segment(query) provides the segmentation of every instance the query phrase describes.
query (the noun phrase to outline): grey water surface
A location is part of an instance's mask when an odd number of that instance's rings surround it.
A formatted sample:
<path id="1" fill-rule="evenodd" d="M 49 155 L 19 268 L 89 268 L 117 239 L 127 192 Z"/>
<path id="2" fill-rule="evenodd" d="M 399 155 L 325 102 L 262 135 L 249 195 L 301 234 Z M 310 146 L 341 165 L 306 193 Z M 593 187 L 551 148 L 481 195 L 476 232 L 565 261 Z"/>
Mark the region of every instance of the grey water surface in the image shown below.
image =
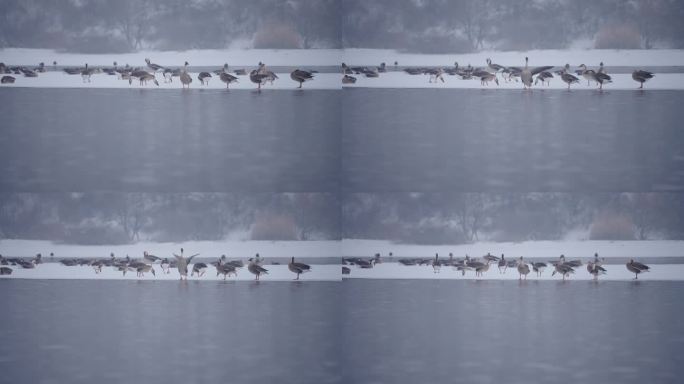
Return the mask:
<path id="1" fill-rule="evenodd" d="M 343 98 L 342 163 L 341 186 L 347 192 L 425 192 L 458 191 L 464 192 L 525 191 L 583 192 L 598 191 L 623 192 L 684 191 L 684 183 L 684 91 L 630 91 L 545 90 L 537 88 L 531 91 L 515 90 L 367 89 L 345 89 Z"/>
<path id="2" fill-rule="evenodd" d="M 339 383 L 340 310 L 336 301 L 339 284 L 322 282 L 292 283 L 200 283 L 158 282 L 26 280 L 20 281 L 0 280 L 0 373 L 0 383 L 220 383 Z"/>
<path id="3" fill-rule="evenodd" d="M 332 192 L 338 189 L 340 158 L 340 122 L 337 91 L 305 90 L 282 91 L 170 90 L 70 89 L 0 89 L 0 190 L 7 192 L 25 191 L 36 192 L 70 191 L 175 192 Z"/>
<path id="4" fill-rule="evenodd" d="M 341 304 L 345 312 L 342 350 L 343 382 L 350 383 L 660 383 L 678 383 L 684 373 L 684 321 L 683 282 L 597 282 L 437 281 L 352 279 L 341 282 Z"/>

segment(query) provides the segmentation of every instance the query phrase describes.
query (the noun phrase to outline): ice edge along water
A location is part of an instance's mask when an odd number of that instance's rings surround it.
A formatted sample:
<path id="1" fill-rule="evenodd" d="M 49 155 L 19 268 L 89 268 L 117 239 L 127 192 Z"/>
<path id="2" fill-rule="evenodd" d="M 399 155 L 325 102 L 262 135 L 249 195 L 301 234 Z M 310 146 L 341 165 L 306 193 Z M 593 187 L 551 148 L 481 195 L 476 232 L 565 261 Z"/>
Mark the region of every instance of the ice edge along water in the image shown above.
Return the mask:
<path id="1" fill-rule="evenodd" d="M 636 241 L 542 241 L 511 243 L 480 242 L 472 244 L 431 246 L 393 243 L 388 241 L 347 239 L 340 241 L 234 241 L 214 242 L 144 243 L 114 246 L 84 246 L 57 244 L 48 241 L 26 240 L 0 240 L 0 253 L 7 257 L 31 257 L 40 252 L 47 261 L 50 252 L 54 252 L 57 260 L 61 258 L 107 258 L 112 251 L 119 257 L 141 258 L 143 249 L 162 257 L 169 257 L 181 247 L 192 253 L 200 253 L 201 257 L 212 258 L 225 254 L 231 259 L 246 259 L 258 252 L 266 261 L 265 267 L 270 270 L 264 281 L 289 281 L 295 277 L 284 265 L 268 265 L 268 258 L 294 257 L 304 259 L 314 257 L 340 258 L 349 256 L 370 258 L 378 252 L 386 261 L 370 269 L 362 269 L 352 265 L 350 275 L 341 276 L 341 265 L 312 265 L 313 272 L 302 275 L 302 280 L 339 280 L 343 278 L 409 279 L 517 280 L 518 274 L 516 268 L 509 268 L 505 274 L 500 274 L 497 265 L 491 265 L 489 270 L 482 278 L 477 278 L 472 271 L 463 276 L 451 267 L 442 267 L 439 273 L 434 273 L 432 266 L 404 266 L 397 263 L 398 259 L 415 257 L 430 258 L 439 253 L 441 258 L 446 259 L 451 251 L 457 259 L 469 255 L 479 257 L 489 252 L 496 255 L 505 254 L 508 259 L 516 259 L 520 256 L 548 261 L 557 259 L 562 252 L 568 259 L 589 260 L 598 252 L 609 272 L 599 280 L 632 280 L 635 276 L 627 270 L 624 264 L 615 264 L 611 259 L 635 258 L 648 264 L 649 257 L 684 257 L 684 241 L 668 240 Z M 138 278 L 135 272 L 130 272 L 124 277 L 122 273 L 111 268 L 104 268 L 102 274 L 96 274 L 91 266 L 67 267 L 57 263 L 43 263 L 32 269 L 13 268 L 13 274 L 2 278 L 73 279 L 176 280 L 179 276 L 173 269 L 170 275 L 161 274 L 161 269 L 156 267 L 157 275 Z M 684 264 L 651 264 L 651 272 L 644 273 L 639 280 L 684 280 Z M 568 280 L 592 280 L 585 266 L 580 266 Z M 562 280 L 560 276 L 551 276 L 552 268 L 548 266 L 542 277 L 538 278 L 531 271 L 528 280 Z M 210 265 L 205 277 L 198 279 L 208 281 L 221 280 Z M 252 280 L 253 276 L 245 268 L 239 272 L 237 280 Z M 393 252 L 392 260 L 388 259 L 388 252 Z"/>
<path id="2" fill-rule="evenodd" d="M 523 52 L 482 52 L 470 54 L 449 54 L 431 55 L 402 53 L 393 50 L 363 49 L 328 50 L 211 50 L 175 51 L 153 51 L 125 54 L 73 54 L 37 49 L 8 48 L 0 51 L 0 60 L 9 65 L 23 65 L 34 67 L 43 61 L 49 70 L 54 60 L 61 66 L 111 66 L 115 60 L 120 66 L 127 65 L 145 67 L 144 58 L 152 58 L 153 62 L 173 68 L 181 67 L 186 60 L 193 66 L 214 66 L 218 70 L 225 62 L 232 68 L 244 67 L 255 68 L 259 61 L 272 66 L 290 66 L 294 68 L 310 66 L 339 66 L 343 60 L 351 65 L 376 66 L 384 61 L 391 70 L 395 61 L 402 66 L 434 66 L 451 67 L 456 61 L 462 65 L 485 66 L 485 58 L 491 58 L 496 63 L 507 66 L 523 66 L 525 56 L 530 57 L 530 66 L 555 65 L 558 69 L 567 62 L 574 68 L 582 63 L 593 69 L 602 61 L 608 66 L 624 66 L 654 71 L 657 76 L 646 83 L 646 90 L 684 90 L 684 74 L 673 73 L 659 74 L 656 68 L 662 66 L 684 66 L 684 50 L 542 50 Z M 344 88 L 362 87 L 371 88 L 423 88 L 522 89 L 522 83 L 499 81 L 499 86 L 493 83 L 483 87 L 478 79 L 462 80 L 455 76 L 444 76 L 446 82 L 428 83 L 428 76 L 419 75 L 411 76 L 399 71 L 390 71 L 377 78 L 368 78 L 358 74 L 356 84 L 345 84 Z M 171 83 L 164 83 L 162 75 L 158 76 L 159 86 L 152 84 L 141 86 L 135 80 L 132 85 L 113 76 L 98 74 L 92 76 L 92 81 L 84 83 L 79 75 L 68 75 L 60 71 L 48 72 L 33 78 L 17 77 L 15 84 L 3 84 L 2 87 L 75 88 L 117 88 L 172 89 L 182 87 L 177 79 Z M 305 83 L 304 89 L 338 90 L 342 88 L 341 74 L 319 73 L 313 81 Z M 632 80 L 630 74 L 613 74 L 613 83 L 605 85 L 605 91 L 636 89 L 639 84 Z M 288 73 L 278 73 L 279 79 L 264 89 L 294 89 L 299 85 L 291 80 Z M 215 75 L 206 86 L 199 86 L 198 73 L 193 72 L 191 89 L 226 89 L 225 85 Z M 231 85 L 231 89 L 252 89 L 256 87 L 247 76 L 239 76 L 239 82 Z M 567 85 L 556 76 L 548 86 L 534 86 L 533 89 L 566 89 Z M 596 90 L 596 85 L 586 86 L 586 81 L 581 80 L 579 84 L 572 85 L 572 90 Z"/>

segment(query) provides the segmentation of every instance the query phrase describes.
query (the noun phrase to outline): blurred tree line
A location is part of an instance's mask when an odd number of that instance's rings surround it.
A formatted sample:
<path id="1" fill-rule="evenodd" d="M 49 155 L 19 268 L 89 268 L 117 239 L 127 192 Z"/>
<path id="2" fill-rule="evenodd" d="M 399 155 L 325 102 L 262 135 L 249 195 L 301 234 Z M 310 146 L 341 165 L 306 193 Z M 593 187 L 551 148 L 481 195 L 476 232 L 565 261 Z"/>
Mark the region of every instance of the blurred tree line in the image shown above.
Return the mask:
<path id="1" fill-rule="evenodd" d="M 349 194 L 340 200 L 337 194 L 321 193 L 271 193 L 250 195 L 223 193 L 99 193 L 0 193 L 0 238 L 37 239 L 78 244 L 120 244 L 146 241 L 222 240 L 228 238 L 250 240 L 334 240 L 342 238 L 381 239 L 420 244 L 458 244 L 484 240 L 495 241 L 555 240 L 569 238 L 614 240 L 684 239 L 684 194 L 676 193 L 362 193 Z"/>
<path id="2" fill-rule="evenodd" d="M 684 48 L 684 1 L 677 0 L 343 0 L 65 0 L 0 0 L 0 47 L 50 48 L 78 52 L 97 53 L 104 52 L 113 53 L 149 49 L 176 50 L 210 48 L 225 48 L 236 42 L 255 48 L 388 48 L 426 53 L 456 53 L 487 49 L 516 50 L 564 48 L 579 40 L 590 40 L 596 48 L 646 48 L 661 47 Z"/>
<path id="3" fill-rule="evenodd" d="M 343 0 L 343 43 L 344 47 L 389 48 L 425 53 L 451 53 L 468 52 L 485 49 L 512 50 L 547 49 L 562 49 L 579 40 L 592 40 L 595 48 L 631 49 L 661 47 L 684 48 L 684 1 L 677 0 L 441 0 Z"/>
<path id="4" fill-rule="evenodd" d="M 393 193 L 371 194 L 360 193 L 346 196 L 343 205 L 343 238 L 384 239 L 410 243 L 429 244 L 449 244 L 466 243 L 480 240 L 503 241 L 556 240 L 572 237 L 597 240 L 684 239 L 684 194 L 670 193 Z"/>
<path id="5" fill-rule="evenodd" d="M 119 244 L 146 241 L 222 240 L 230 237 L 248 240 L 303 240 L 340 239 L 339 201 L 335 194 L 318 193 L 270 194 L 187 193 L 179 194 L 151 193 L 103 193 L 10 193 L 0 194 L 0 238 L 31 239 L 41 239 L 78 244 Z"/>
<path id="6" fill-rule="evenodd" d="M 144 49 L 180 50 L 191 49 L 226 48 L 233 42 L 245 40 L 255 48 L 339 48 L 341 40 L 340 33 L 340 0 L 170 0 L 70 0 L 59 1 L 43 0 L 0 0 L 0 47 L 50 48 L 75 52 L 94 53 L 112 53 L 127 52 Z"/>

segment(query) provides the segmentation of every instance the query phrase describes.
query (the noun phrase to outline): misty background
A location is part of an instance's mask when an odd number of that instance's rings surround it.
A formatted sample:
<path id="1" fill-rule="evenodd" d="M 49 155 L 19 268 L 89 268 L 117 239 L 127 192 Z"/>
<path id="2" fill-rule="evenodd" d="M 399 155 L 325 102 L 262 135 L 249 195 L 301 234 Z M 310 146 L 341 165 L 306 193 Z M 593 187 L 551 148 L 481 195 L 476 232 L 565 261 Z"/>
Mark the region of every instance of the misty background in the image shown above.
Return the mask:
<path id="1" fill-rule="evenodd" d="M 283 49 L 310 48 L 386 48 L 425 53 L 458 53 L 492 49 L 500 50 L 557 49 L 573 47 L 623 49 L 684 48 L 684 2 L 677 0 L 547 0 L 521 1 L 495 0 L 186 0 L 71 0 L 61 1 L 35 0 L 1 0 L 0 47 L 50 48 L 72 52 L 97 53 L 129 52 L 146 49 L 177 50 L 238 47 Z"/>
<path id="2" fill-rule="evenodd" d="M 86 193 L 0 193 L 0 239 L 50 240 L 61 243 L 92 245 L 105 244 L 125 244 L 143 241 L 170 242 L 231 239 L 238 240 L 337 240 L 340 236 L 340 204 L 335 194 L 321 193 L 258 193 L 254 194 L 222 193 L 127 193 L 90 192 Z"/>
<path id="3" fill-rule="evenodd" d="M 595 192 L 554 193 L 358 193 L 347 195 L 343 207 L 343 238 L 383 239 L 416 244 L 455 244 L 479 241 L 580 240 L 615 240 L 684 239 L 684 195 L 675 193 L 601 193 Z"/>
<path id="4" fill-rule="evenodd" d="M 423 244 L 457 244 L 481 241 L 511 241 L 580 239 L 603 240 L 684 240 L 684 195 L 677 193 L 425 193 L 350 193 L 341 199 L 335 193 L 124 193 L 89 192 L 85 193 L 0 193 L 0 239 L 34 239 L 76 244 L 126 244 L 140 241 L 243 240 L 338 240 L 342 238 L 393 240 L 397 242 Z"/>

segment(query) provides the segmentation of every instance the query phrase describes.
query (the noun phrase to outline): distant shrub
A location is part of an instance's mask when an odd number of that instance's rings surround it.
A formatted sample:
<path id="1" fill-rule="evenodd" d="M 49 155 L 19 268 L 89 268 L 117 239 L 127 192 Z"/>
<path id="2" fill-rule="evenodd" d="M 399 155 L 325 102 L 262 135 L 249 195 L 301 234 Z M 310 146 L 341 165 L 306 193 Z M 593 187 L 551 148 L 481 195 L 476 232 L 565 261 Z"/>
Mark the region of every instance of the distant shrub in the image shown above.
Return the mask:
<path id="1" fill-rule="evenodd" d="M 633 220 L 628 216 L 611 212 L 604 212 L 597 215 L 591 225 L 589 236 L 591 240 L 634 240 L 635 238 Z"/>
<path id="2" fill-rule="evenodd" d="M 278 240 L 297 240 L 297 227 L 294 220 L 291 216 L 275 215 L 262 215 L 257 217 L 252 227 L 251 234 L 252 240 L 269 240 L 273 241 Z"/>
<path id="3" fill-rule="evenodd" d="M 595 48 L 600 49 L 637 49 L 641 48 L 641 36 L 638 28 L 634 24 L 621 23 L 619 24 L 610 24 L 602 27 L 596 35 L 595 40 Z"/>
<path id="4" fill-rule="evenodd" d="M 128 236 L 121 230 L 108 227 L 78 227 L 67 231 L 62 238 L 58 239 L 60 242 L 68 244 L 89 245 L 104 245 L 102 244 L 115 245 L 130 243 Z"/>
<path id="5" fill-rule="evenodd" d="M 471 44 L 466 39 L 452 36 L 421 36 L 412 38 L 402 44 L 406 51 L 411 53 L 434 54 L 457 53 L 468 53 L 472 51 Z"/>
<path id="6" fill-rule="evenodd" d="M 462 244 L 467 242 L 460 230 L 446 226 L 425 226 L 406 230 L 405 230 L 401 238 L 394 240 L 401 243 L 431 245 L 454 244 Z"/>
<path id="7" fill-rule="evenodd" d="M 297 49 L 301 48 L 302 39 L 299 33 L 290 25 L 278 23 L 273 24 L 269 23 L 265 23 L 254 35 L 253 40 L 253 47 L 256 49 Z"/>
<path id="8" fill-rule="evenodd" d="M 67 52 L 92 54 L 109 53 L 127 53 L 132 51 L 131 47 L 123 40 L 109 36 L 96 36 L 86 35 L 88 36 L 74 37 L 64 41 L 64 45 L 63 50 Z"/>

